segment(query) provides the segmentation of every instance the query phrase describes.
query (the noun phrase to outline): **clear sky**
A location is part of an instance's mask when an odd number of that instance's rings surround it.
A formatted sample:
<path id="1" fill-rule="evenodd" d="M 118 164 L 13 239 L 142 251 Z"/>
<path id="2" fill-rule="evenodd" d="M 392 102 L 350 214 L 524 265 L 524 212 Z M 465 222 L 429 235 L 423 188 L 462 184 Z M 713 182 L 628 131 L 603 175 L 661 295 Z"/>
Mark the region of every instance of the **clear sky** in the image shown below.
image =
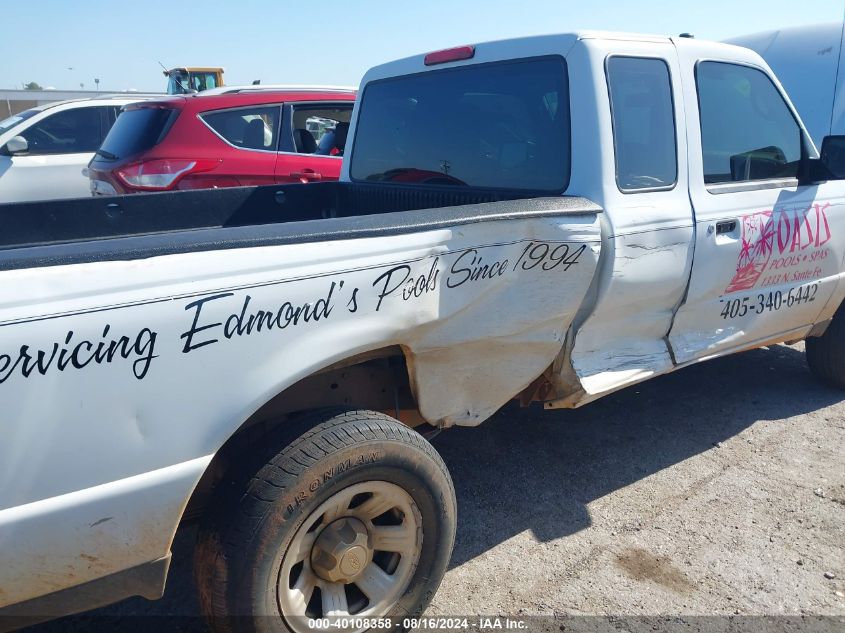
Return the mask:
<path id="1" fill-rule="evenodd" d="M 94 88 L 94 77 L 100 78 L 100 89 L 113 90 L 135 89 L 163 91 L 166 85 L 157 61 L 169 66 L 224 66 L 227 84 L 243 84 L 259 78 L 264 83 L 298 83 L 357 84 L 367 67 L 389 60 L 454 45 L 528 35 L 586 29 L 594 29 L 672 34 L 688 31 L 703 39 L 717 39 L 800 24 L 841 21 L 845 12 L 845 0 L 703 0 L 696 2 L 657 0 L 453 0 L 365 0 L 316 2 L 281 0 L 137 0 L 131 1 L 109 0 L 2 0 L 3 33 L 0 37 L 0 88 L 13 88 L 30 81 L 60 89 Z"/>

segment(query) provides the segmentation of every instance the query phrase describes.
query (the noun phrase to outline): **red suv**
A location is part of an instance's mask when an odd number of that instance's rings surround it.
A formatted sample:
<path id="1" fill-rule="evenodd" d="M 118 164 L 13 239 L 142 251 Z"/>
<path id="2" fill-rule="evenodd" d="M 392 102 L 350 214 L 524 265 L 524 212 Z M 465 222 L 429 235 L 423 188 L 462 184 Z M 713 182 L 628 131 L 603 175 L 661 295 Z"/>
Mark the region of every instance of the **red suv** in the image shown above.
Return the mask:
<path id="1" fill-rule="evenodd" d="M 354 90 L 321 88 L 277 88 L 256 86 L 240 88 L 226 87 L 194 94 L 137 103 L 125 107 L 88 166 L 91 190 L 94 195 L 332 180 L 339 179 L 342 158 L 355 97 Z"/>

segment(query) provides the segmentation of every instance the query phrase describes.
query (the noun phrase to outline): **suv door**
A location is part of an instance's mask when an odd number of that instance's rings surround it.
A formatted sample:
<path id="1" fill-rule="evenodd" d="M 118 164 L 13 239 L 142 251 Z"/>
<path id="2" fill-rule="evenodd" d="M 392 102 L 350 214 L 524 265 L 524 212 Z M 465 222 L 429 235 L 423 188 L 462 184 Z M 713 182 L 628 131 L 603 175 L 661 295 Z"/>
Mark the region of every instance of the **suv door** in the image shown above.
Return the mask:
<path id="1" fill-rule="evenodd" d="M 777 82 L 751 58 L 746 63 L 708 58 L 686 44 L 681 51 L 685 96 L 688 112 L 690 194 L 696 219 L 694 264 L 685 302 L 676 314 L 669 338 L 677 364 L 734 350 L 805 336 L 836 288 L 843 258 L 845 223 L 845 184 L 839 181 L 800 187 L 797 180 L 803 142 L 811 153 L 813 145 Z"/>
<path id="2" fill-rule="evenodd" d="M 224 147 L 215 142 L 208 144 L 197 139 L 196 157 L 213 157 L 222 159 L 221 163 L 207 181 L 200 177 L 193 182 L 192 187 L 197 188 L 212 186 L 231 186 L 266 185 L 273 184 L 281 107 L 279 104 L 260 104 L 203 112 L 198 117 L 220 141 L 229 147 Z"/>
<path id="3" fill-rule="evenodd" d="M 26 139 L 29 147 L 27 152 L 8 157 L 9 167 L 0 179 L 0 202 L 38 200 L 90 196 L 88 179 L 81 173 L 102 141 L 104 123 L 109 106 L 84 106 L 60 110 L 35 121 L 17 134 Z"/>
<path id="4" fill-rule="evenodd" d="M 276 163 L 276 181 L 281 183 L 306 182 L 339 179 L 349 123 L 354 103 L 350 101 L 334 103 L 294 103 L 285 105 L 279 151 Z"/>

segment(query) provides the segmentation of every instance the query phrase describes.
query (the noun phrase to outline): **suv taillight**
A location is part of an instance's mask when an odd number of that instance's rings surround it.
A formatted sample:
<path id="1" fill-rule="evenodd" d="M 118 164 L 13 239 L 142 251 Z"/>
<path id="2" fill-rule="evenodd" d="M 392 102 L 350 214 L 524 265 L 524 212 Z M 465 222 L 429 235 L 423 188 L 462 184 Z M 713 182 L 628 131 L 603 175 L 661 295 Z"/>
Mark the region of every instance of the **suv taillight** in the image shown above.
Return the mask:
<path id="1" fill-rule="evenodd" d="M 170 189 L 182 177 L 188 174 L 211 171 L 220 164 L 221 160 L 201 159 L 155 159 L 128 165 L 117 170 L 117 176 L 128 186 L 141 189 L 151 190 L 163 190 Z"/>

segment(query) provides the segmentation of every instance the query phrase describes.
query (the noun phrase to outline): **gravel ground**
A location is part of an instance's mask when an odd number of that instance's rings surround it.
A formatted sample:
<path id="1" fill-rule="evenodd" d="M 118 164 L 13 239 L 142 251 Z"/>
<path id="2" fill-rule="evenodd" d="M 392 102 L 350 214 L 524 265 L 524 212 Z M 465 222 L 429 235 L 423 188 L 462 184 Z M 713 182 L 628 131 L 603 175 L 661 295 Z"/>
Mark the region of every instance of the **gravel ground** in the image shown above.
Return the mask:
<path id="1" fill-rule="evenodd" d="M 459 506 L 458 536 L 450 567 L 428 615 L 645 615 L 832 615 L 834 627 L 845 626 L 845 402 L 841 393 L 819 385 L 808 374 L 801 345 L 772 347 L 706 363 L 621 391 L 576 411 L 547 411 L 507 407 L 478 428 L 448 430 L 433 440 L 454 476 Z M 154 621 L 134 616 L 187 616 L 181 619 L 161 618 L 151 630 L 206 631 L 197 617 L 189 566 L 191 532 L 178 536 L 165 598 L 154 603 L 135 598 L 107 608 L 34 627 L 32 632 L 73 632 L 100 628 L 106 615 L 112 631 L 130 630 Z"/>

